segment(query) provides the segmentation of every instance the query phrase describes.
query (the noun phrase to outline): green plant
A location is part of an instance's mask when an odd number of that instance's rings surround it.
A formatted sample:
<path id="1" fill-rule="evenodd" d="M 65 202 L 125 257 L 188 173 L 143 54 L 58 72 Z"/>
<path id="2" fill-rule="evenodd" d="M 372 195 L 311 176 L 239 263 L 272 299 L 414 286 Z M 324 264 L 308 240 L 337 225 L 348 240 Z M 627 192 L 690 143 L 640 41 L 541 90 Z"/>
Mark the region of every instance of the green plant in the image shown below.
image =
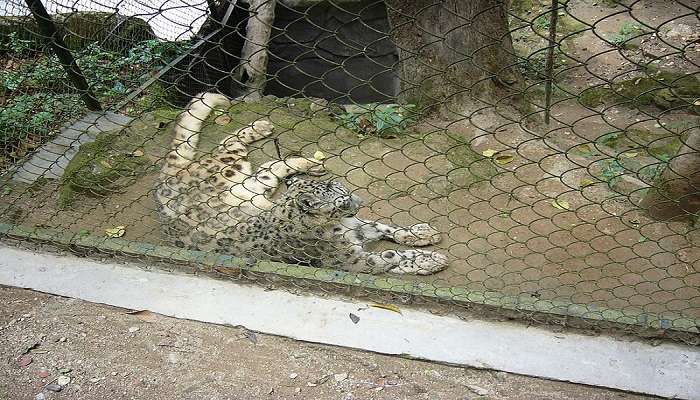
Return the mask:
<path id="1" fill-rule="evenodd" d="M 402 133 L 417 121 L 417 115 L 413 110 L 416 105 L 385 105 L 369 104 L 335 116 L 341 125 L 362 135 L 374 135 L 386 138 L 390 138 Z"/>
<path id="2" fill-rule="evenodd" d="M 630 22 L 624 22 L 621 26 L 618 33 L 612 34 L 609 38 L 610 43 L 617 47 L 623 48 L 628 45 L 630 40 L 635 38 L 646 32 L 645 31 L 642 26 L 638 24 Z"/>
<path id="3" fill-rule="evenodd" d="M 5 53 L 11 54 L 18 57 L 26 56 L 30 54 L 35 50 L 35 46 L 33 41 L 20 38 L 17 32 L 12 32 L 6 36 L 4 35 L 0 36 L 0 54 Z"/>

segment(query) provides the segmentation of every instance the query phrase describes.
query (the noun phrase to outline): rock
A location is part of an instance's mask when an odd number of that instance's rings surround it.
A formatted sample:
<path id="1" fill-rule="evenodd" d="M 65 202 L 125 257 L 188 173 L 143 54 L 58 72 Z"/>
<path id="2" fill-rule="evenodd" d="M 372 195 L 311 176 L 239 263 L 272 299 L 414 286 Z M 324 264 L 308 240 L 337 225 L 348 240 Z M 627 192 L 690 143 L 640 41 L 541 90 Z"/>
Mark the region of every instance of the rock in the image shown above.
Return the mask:
<path id="1" fill-rule="evenodd" d="M 672 39 L 681 39 L 684 41 L 690 41 L 693 37 L 697 35 L 694 29 L 689 25 L 680 23 L 673 26 L 671 28 L 666 34 L 666 37 Z"/>
<path id="2" fill-rule="evenodd" d="M 293 373 L 289 374 L 289 379 L 296 379 L 298 375 L 297 373 Z"/>
<path id="3" fill-rule="evenodd" d="M 57 384 L 61 386 L 65 386 L 69 384 L 71 382 L 71 378 L 70 377 L 65 375 L 60 375 L 57 380 Z"/>
<path id="4" fill-rule="evenodd" d="M 490 394 L 490 391 L 475 385 L 466 385 L 467 388 L 471 391 L 480 396 L 486 396 Z"/>
<path id="5" fill-rule="evenodd" d="M 35 396 L 35 400 L 45 400 L 46 398 L 46 397 L 43 393 L 39 393 Z"/>
<path id="6" fill-rule="evenodd" d="M 62 386 L 54 383 L 48 385 L 47 386 L 46 384 L 45 389 L 53 392 L 60 392 L 63 388 Z"/>
<path id="7" fill-rule="evenodd" d="M 139 331 L 140 328 L 135 326 L 131 326 L 133 327 L 129 327 L 128 330 L 129 333 L 134 333 L 138 331 Z"/>
<path id="8" fill-rule="evenodd" d="M 341 382 L 347 379 L 348 378 L 348 374 L 346 373 L 340 373 L 338 374 L 334 374 L 334 378 L 336 382 Z"/>

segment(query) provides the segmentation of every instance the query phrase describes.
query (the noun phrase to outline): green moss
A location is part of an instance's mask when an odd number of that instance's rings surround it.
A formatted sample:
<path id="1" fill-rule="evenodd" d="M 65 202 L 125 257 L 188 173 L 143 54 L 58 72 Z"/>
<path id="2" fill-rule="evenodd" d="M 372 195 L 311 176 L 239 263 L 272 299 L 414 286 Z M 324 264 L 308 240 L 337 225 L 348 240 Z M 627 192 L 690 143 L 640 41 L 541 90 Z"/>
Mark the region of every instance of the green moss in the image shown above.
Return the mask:
<path id="1" fill-rule="evenodd" d="M 610 105 L 625 103 L 634 106 L 648 106 L 653 105 L 663 109 L 667 109 L 679 107 L 687 107 L 696 112 L 700 112 L 700 107 L 692 104 L 700 95 L 700 81 L 694 74 L 683 74 L 668 72 L 656 72 L 644 77 L 635 78 L 613 83 L 610 87 L 597 87 L 584 90 L 579 97 L 581 104 L 592 108 L 603 104 Z"/>
<path id="2" fill-rule="evenodd" d="M 460 136 L 452 134 L 447 134 L 451 146 L 446 153 L 447 160 L 455 167 L 449 172 L 448 177 L 451 182 L 459 187 L 467 187 L 472 184 L 482 181 L 488 181 L 497 174 L 496 168 L 490 159 L 478 154 L 472 150 L 470 143 Z"/>
<path id="3" fill-rule="evenodd" d="M 133 153 L 139 148 L 138 143 L 131 143 L 128 137 L 123 136 L 121 131 L 100 133 L 94 141 L 81 145 L 77 154 L 66 167 L 62 180 L 59 195 L 59 207 L 69 206 L 77 194 L 101 197 L 114 193 L 119 192 L 134 182 L 136 177 L 142 174 L 150 162 L 143 154 Z"/>

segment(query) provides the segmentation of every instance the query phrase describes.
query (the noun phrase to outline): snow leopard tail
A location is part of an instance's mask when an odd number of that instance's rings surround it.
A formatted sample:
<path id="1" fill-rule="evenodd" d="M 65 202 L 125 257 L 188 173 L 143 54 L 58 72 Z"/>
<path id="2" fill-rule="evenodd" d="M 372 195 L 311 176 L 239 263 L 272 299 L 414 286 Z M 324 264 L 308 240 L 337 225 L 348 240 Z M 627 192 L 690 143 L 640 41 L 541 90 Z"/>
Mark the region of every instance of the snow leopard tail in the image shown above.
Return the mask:
<path id="1" fill-rule="evenodd" d="M 204 122 L 215 108 L 228 106 L 232 103 L 226 96 L 215 93 L 200 93 L 192 99 L 176 121 L 175 130 L 175 136 L 172 143 L 171 150 L 167 156 L 163 171 L 174 170 L 175 173 L 187 167 L 195 158 L 201 130 Z"/>

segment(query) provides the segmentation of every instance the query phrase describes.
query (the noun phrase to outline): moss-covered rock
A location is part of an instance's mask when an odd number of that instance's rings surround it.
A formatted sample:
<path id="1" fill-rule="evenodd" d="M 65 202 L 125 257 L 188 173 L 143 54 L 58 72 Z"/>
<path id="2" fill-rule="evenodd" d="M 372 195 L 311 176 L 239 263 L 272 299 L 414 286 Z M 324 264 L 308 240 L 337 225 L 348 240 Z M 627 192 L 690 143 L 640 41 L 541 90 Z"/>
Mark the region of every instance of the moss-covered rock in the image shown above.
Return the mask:
<path id="1" fill-rule="evenodd" d="M 76 12 L 55 14 L 52 17 L 68 48 L 72 50 L 81 50 L 90 43 L 97 42 L 105 49 L 121 53 L 125 53 L 136 44 L 142 41 L 157 38 L 149 24 L 144 20 L 134 17 L 128 17 L 117 14 L 104 12 Z M 0 21 L 0 41 L 6 40 L 13 31 L 19 39 L 29 40 L 38 43 L 38 48 L 45 43 L 45 39 L 40 35 L 40 31 L 34 19 L 30 16 L 1 16 Z"/>
<path id="2" fill-rule="evenodd" d="M 681 108 L 685 107 L 696 113 L 700 113 L 700 107 L 695 104 L 700 96 L 700 80 L 694 74 L 684 74 L 669 72 L 657 72 L 646 76 L 615 82 L 609 87 L 597 87 L 584 90 L 579 97 L 580 103 L 591 108 L 601 105 L 628 104 L 634 106 L 656 106 L 662 109 Z"/>
<path id="3" fill-rule="evenodd" d="M 132 183 L 145 172 L 150 162 L 136 143 L 130 143 L 127 137 L 122 136 L 122 131 L 113 131 L 99 134 L 95 141 L 81 145 L 78 152 L 65 169 L 59 194 L 59 206 L 64 207 L 69 205 L 74 199 L 76 194 L 83 194 L 91 196 L 103 197 L 121 191 Z"/>

